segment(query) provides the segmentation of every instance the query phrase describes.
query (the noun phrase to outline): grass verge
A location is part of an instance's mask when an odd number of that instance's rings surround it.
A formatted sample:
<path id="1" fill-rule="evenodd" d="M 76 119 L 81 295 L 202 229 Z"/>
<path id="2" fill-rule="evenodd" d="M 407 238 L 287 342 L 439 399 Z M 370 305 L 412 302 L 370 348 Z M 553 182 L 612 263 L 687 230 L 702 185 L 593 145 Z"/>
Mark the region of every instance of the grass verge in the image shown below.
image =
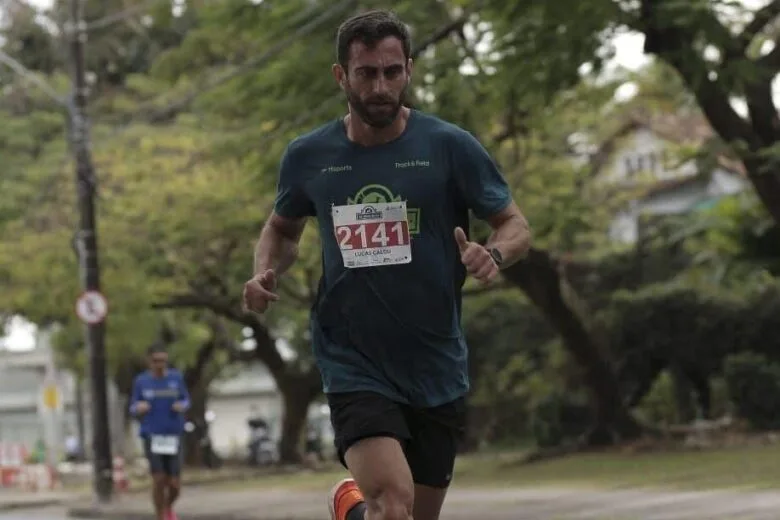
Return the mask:
<path id="1" fill-rule="evenodd" d="M 693 490 L 716 489 L 750 490 L 773 489 L 780 487 L 780 445 L 766 445 L 713 450 L 662 452 L 631 454 L 612 452 L 581 454 L 527 465 L 520 462 L 523 454 L 519 452 L 510 452 L 470 455 L 462 457 L 457 461 L 454 485 L 458 487 L 541 487 L 612 489 L 660 488 L 670 490 Z M 304 490 L 325 490 L 347 474 L 339 467 L 333 466 L 326 470 L 259 477 L 237 482 L 215 484 L 216 488 L 237 490 L 242 489 L 280 487 Z"/>

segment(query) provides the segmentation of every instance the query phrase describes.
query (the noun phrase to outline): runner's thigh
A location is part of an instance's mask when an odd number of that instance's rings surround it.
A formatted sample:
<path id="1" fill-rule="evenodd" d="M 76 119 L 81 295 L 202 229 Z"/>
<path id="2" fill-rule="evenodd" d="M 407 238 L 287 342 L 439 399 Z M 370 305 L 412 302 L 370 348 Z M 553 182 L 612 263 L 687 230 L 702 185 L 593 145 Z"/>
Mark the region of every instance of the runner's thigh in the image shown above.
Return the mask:
<path id="1" fill-rule="evenodd" d="M 453 476 L 454 464 L 458 445 L 465 429 L 465 400 L 461 398 L 454 401 L 434 408 L 418 409 L 404 408 L 410 433 L 410 439 L 406 447 L 407 458 L 411 469 L 415 484 L 441 489 L 447 489 Z"/>
<path id="2" fill-rule="evenodd" d="M 327 394 L 327 398 L 330 409 L 330 416 L 335 436 L 334 442 L 341 462 L 346 466 L 345 455 L 349 448 L 361 440 L 374 437 L 387 437 L 396 439 L 402 447 L 409 441 L 410 434 L 403 411 L 399 405 L 391 400 L 379 394 L 371 392 L 352 392 L 348 393 Z"/>
<path id="3" fill-rule="evenodd" d="M 148 436 L 143 439 L 144 450 L 149 466 L 149 470 L 151 474 L 161 474 L 165 473 L 165 465 L 160 455 L 152 453 L 151 448 L 151 440 Z"/>
<path id="4" fill-rule="evenodd" d="M 381 509 L 388 504 L 412 503 L 413 497 L 413 482 L 403 448 L 409 436 L 409 431 L 403 413 L 398 404 L 378 394 L 367 392 L 345 394 L 329 394 L 328 399 L 331 409 L 331 418 L 336 438 L 336 446 L 343 464 L 349 469 L 369 504 L 369 508 L 376 507 Z"/>

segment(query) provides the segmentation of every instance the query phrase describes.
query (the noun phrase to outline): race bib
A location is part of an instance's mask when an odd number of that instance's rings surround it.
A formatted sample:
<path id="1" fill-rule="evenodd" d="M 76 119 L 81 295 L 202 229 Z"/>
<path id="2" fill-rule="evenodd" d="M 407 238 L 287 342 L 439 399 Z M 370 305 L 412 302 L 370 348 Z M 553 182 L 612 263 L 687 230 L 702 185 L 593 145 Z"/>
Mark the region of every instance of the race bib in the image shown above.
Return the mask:
<path id="1" fill-rule="evenodd" d="M 153 435 L 151 438 L 151 451 L 153 454 L 164 455 L 177 455 L 179 451 L 179 437 L 175 436 Z"/>
<path id="2" fill-rule="evenodd" d="M 345 268 L 371 267 L 410 263 L 412 259 L 409 227 L 407 217 L 406 202 L 394 202 L 392 203 L 360 204 L 340 206 L 333 206 L 332 214 L 335 236 L 340 248 Z"/>

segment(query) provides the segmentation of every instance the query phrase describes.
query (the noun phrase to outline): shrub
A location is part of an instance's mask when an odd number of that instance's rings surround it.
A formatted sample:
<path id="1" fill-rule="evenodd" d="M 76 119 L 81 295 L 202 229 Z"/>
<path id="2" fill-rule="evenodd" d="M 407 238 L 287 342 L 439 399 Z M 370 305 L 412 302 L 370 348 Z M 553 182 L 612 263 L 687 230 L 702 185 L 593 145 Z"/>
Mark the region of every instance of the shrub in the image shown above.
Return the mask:
<path id="1" fill-rule="evenodd" d="M 590 423 L 590 410 L 588 406 L 578 400 L 557 392 L 553 392 L 541 399 L 531 409 L 531 428 L 533 436 L 538 446 L 543 448 L 559 446 L 575 439 L 584 434 Z"/>
<path id="2" fill-rule="evenodd" d="M 760 354 L 745 352 L 729 356 L 724 362 L 724 372 L 728 393 L 738 416 L 748 421 L 752 427 L 761 430 L 780 429 L 780 364 L 769 362 L 766 357 Z"/>

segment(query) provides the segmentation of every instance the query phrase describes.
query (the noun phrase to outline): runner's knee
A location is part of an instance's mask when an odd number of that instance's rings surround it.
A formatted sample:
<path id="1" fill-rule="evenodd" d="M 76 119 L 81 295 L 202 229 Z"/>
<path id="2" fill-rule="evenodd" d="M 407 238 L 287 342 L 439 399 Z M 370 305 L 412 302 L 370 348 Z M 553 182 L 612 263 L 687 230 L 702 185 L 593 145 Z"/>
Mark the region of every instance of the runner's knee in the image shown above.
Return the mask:
<path id="1" fill-rule="evenodd" d="M 373 520 L 411 520 L 414 498 L 414 488 L 411 482 L 406 483 L 399 479 L 398 481 L 391 481 L 383 483 L 379 483 L 366 489 L 362 489 L 369 514 L 369 518 Z"/>

